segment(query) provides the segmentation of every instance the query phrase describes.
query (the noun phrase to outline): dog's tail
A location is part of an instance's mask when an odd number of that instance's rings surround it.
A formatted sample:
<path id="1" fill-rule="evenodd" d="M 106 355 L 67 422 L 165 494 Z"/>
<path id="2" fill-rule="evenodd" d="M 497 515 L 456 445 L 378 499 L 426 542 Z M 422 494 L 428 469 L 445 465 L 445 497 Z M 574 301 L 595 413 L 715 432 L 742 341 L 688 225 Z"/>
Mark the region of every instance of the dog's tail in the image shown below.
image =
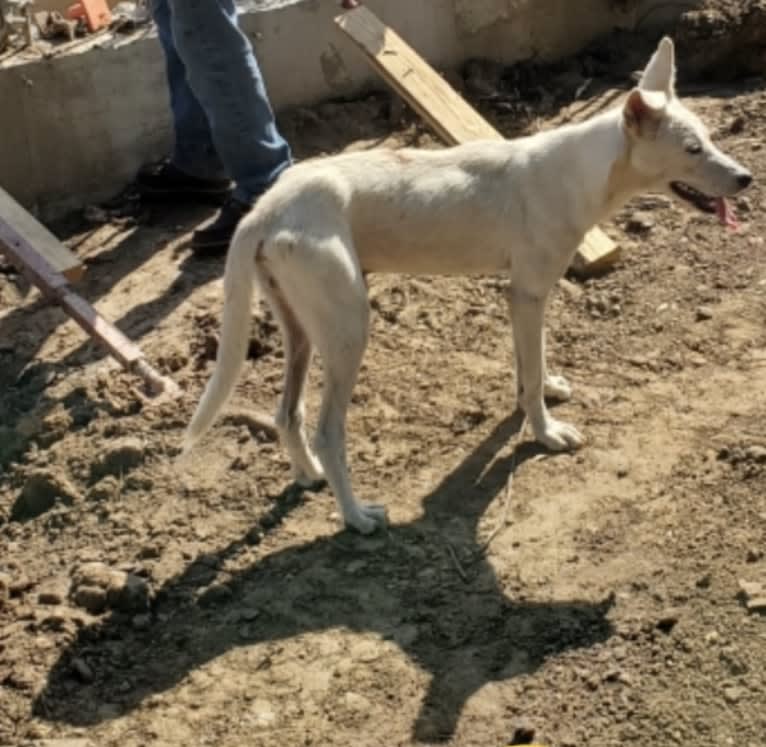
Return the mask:
<path id="1" fill-rule="evenodd" d="M 242 223 L 235 233 L 227 257 L 224 276 L 224 299 L 223 322 L 214 373 L 208 383 L 184 436 L 183 453 L 187 453 L 210 428 L 219 412 L 229 398 L 244 365 L 248 346 L 256 268 L 255 256 L 260 244 L 261 223 L 252 213 Z"/>

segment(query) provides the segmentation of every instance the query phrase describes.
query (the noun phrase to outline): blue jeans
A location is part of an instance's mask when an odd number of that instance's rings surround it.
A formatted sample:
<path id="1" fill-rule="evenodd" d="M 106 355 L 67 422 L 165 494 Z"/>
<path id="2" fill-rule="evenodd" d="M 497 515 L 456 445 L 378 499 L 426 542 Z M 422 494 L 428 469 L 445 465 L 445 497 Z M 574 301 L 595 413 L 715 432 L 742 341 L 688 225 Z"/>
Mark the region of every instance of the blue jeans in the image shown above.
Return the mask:
<path id="1" fill-rule="evenodd" d="M 229 178 L 235 182 L 234 198 L 250 203 L 270 186 L 291 161 L 290 147 L 279 133 L 251 43 L 238 26 L 234 0 L 152 0 L 152 12 L 165 56 L 175 134 L 175 145 L 171 161 L 182 171 L 201 178 Z"/>

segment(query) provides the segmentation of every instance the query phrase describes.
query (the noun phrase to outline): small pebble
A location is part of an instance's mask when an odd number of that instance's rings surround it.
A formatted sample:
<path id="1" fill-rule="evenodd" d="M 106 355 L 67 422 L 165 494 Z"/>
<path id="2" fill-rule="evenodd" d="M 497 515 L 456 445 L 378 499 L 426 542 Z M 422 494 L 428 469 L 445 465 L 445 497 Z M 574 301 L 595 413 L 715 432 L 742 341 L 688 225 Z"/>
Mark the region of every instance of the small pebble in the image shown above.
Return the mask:
<path id="1" fill-rule="evenodd" d="M 38 602 L 42 605 L 57 605 L 62 604 L 64 600 L 63 596 L 59 591 L 52 590 L 41 591 L 38 597 Z"/>
<path id="2" fill-rule="evenodd" d="M 696 583 L 697 588 L 703 589 L 707 589 L 711 587 L 712 581 L 712 576 L 710 573 L 706 573 L 697 580 Z"/>
<path id="3" fill-rule="evenodd" d="M 643 211 L 635 211 L 628 219 L 625 226 L 625 230 L 630 233 L 637 234 L 647 234 L 655 227 L 655 221 L 653 217 L 650 213 Z"/>
<path id="4" fill-rule="evenodd" d="M 534 740 L 536 731 L 535 728 L 528 724 L 524 723 L 515 727 L 511 740 L 510 740 L 509 745 L 531 745 Z"/>
<path id="5" fill-rule="evenodd" d="M 766 462 L 766 447 L 758 445 L 752 445 L 745 448 L 745 457 L 750 460 L 762 463 Z"/>
<path id="6" fill-rule="evenodd" d="M 747 693 L 746 689 L 739 687 L 728 687 L 723 690 L 723 695 L 726 702 L 732 705 L 738 703 Z"/>
<path id="7" fill-rule="evenodd" d="M 680 617 L 678 610 L 672 609 L 666 609 L 660 616 L 655 626 L 664 633 L 670 633 L 675 627 L 679 621 Z"/>

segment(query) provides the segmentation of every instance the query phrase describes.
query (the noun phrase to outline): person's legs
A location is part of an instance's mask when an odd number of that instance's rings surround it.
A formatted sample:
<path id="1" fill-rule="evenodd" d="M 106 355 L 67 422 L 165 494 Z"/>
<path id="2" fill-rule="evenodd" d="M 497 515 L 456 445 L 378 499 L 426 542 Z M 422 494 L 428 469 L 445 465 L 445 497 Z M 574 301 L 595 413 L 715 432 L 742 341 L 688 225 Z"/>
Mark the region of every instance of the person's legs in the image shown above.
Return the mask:
<path id="1" fill-rule="evenodd" d="M 168 0 L 174 47 L 184 67 L 188 85 L 207 116 L 214 145 L 227 174 L 235 183 L 235 198 L 248 206 L 277 179 L 278 175 L 292 162 L 289 146 L 279 134 L 258 65 L 249 40 L 239 28 L 234 0 Z"/>
<path id="2" fill-rule="evenodd" d="M 188 84 L 186 68 L 175 47 L 172 30 L 171 9 L 167 0 L 152 0 L 151 9 L 166 62 L 166 70 L 174 128 L 175 142 L 173 153 L 170 159 L 143 168 L 138 177 L 138 185 L 147 196 L 170 195 L 181 196 L 200 195 L 225 196 L 231 185 L 214 145 L 207 116 Z"/>

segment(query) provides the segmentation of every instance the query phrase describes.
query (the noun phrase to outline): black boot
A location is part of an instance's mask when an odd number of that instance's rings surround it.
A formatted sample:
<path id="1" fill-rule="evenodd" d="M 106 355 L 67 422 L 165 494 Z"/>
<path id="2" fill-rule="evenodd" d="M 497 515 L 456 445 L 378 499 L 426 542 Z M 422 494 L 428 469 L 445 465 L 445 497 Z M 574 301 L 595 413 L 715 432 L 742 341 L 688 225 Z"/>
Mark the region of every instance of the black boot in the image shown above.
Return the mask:
<path id="1" fill-rule="evenodd" d="M 251 205 L 240 201 L 232 197 L 224 203 L 216 217 L 193 233 L 191 248 L 197 256 L 223 256 L 227 250 L 232 237 L 240 221 L 251 209 Z"/>
<path id="2" fill-rule="evenodd" d="M 227 179 L 202 179 L 185 173 L 167 159 L 162 161 L 142 167 L 136 178 L 136 185 L 143 199 L 153 201 L 193 202 L 207 204 L 221 204 L 232 192 L 232 183 Z"/>

